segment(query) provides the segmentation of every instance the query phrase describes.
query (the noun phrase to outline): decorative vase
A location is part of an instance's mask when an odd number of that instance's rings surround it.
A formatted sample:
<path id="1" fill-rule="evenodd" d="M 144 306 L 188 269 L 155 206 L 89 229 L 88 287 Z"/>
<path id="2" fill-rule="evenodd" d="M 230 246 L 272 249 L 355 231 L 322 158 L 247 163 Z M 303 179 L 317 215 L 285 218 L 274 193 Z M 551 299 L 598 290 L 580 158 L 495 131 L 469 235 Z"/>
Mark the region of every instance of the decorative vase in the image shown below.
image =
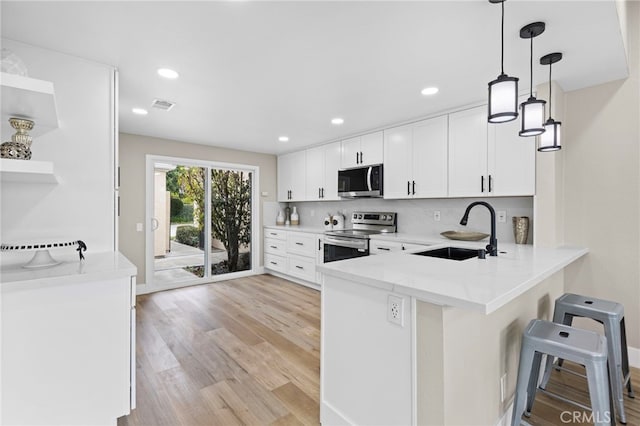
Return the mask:
<path id="1" fill-rule="evenodd" d="M 526 244 L 527 242 L 529 230 L 529 217 L 513 217 L 512 220 L 515 240 L 516 244 Z"/>
<path id="2" fill-rule="evenodd" d="M 10 118 L 9 121 L 10 124 L 17 132 L 11 136 L 11 141 L 0 144 L 0 157 L 3 158 L 28 160 L 31 159 L 32 154 L 30 148 L 32 141 L 32 137 L 27 133 L 34 128 L 34 122 L 30 120 L 17 118 Z"/>
<path id="3" fill-rule="evenodd" d="M 291 225 L 299 225 L 299 216 L 297 212 L 297 209 L 294 205 L 293 210 L 293 211 L 291 215 Z"/>
<path id="4" fill-rule="evenodd" d="M 282 210 L 280 210 L 276 218 L 276 225 L 277 225 L 281 226 L 285 224 L 285 219 L 284 214 Z"/>

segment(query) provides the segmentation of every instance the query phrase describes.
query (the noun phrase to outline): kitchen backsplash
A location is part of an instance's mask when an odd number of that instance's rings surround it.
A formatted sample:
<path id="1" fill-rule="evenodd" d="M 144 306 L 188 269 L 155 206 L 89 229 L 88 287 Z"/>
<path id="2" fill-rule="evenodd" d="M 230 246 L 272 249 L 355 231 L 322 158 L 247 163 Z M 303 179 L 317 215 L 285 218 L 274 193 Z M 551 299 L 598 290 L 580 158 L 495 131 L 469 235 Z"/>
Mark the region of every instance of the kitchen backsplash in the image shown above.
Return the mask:
<path id="1" fill-rule="evenodd" d="M 533 244 L 533 197 L 501 197 L 499 198 L 473 198 L 405 200 L 359 199 L 336 201 L 284 203 L 272 202 L 265 202 L 263 208 L 263 220 L 265 225 L 275 225 L 277 213 L 288 205 L 291 207 L 296 206 L 300 219 L 300 226 L 309 227 L 316 227 L 321 231 L 323 218 L 328 214 L 343 213 L 346 219 L 346 227 L 350 227 L 350 217 L 353 211 L 389 211 L 398 213 L 398 233 L 413 233 L 419 235 L 436 235 L 443 231 L 454 230 L 483 232 L 488 234 L 490 230 L 490 213 L 484 206 L 477 206 L 472 209 L 466 227 L 459 224 L 466 208 L 472 201 L 483 200 L 492 205 L 496 211 L 506 211 L 506 223 L 496 222 L 497 238 L 499 242 L 514 243 L 512 220 L 513 216 L 526 216 L 530 218 L 530 222 L 528 243 Z M 433 220 L 435 211 L 440 211 L 440 221 Z"/>

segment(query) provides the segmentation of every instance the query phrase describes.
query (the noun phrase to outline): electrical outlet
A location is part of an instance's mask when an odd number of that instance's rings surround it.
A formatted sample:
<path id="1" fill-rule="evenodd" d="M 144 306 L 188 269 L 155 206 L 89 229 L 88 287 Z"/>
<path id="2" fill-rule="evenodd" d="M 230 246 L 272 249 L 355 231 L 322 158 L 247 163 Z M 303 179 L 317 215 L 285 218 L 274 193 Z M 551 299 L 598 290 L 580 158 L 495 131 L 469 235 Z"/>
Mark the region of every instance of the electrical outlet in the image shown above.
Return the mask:
<path id="1" fill-rule="evenodd" d="M 501 402 L 504 402 L 506 398 L 506 391 L 507 377 L 507 373 L 506 373 L 501 377 L 500 382 L 500 388 Z"/>
<path id="2" fill-rule="evenodd" d="M 497 211 L 497 221 L 500 223 L 505 223 L 506 221 L 506 215 L 507 217 L 506 211 Z"/>
<path id="3" fill-rule="evenodd" d="M 441 217 L 440 211 L 436 210 L 435 210 L 433 214 L 433 217 L 434 221 L 440 221 Z"/>
<path id="4" fill-rule="evenodd" d="M 141 223 L 136 223 L 136 231 L 138 232 L 142 232 L 143 230 L 143 224 Z"/>
<path id="5" fill-rule="evenodd" d="M 387 317 L 389 322 L 396 324 L 402 327 L 404 326 L 403 322 L 404 314 L 404 299 L 401 297 L 393 295 L 389 295 L 388 298 Z"/>

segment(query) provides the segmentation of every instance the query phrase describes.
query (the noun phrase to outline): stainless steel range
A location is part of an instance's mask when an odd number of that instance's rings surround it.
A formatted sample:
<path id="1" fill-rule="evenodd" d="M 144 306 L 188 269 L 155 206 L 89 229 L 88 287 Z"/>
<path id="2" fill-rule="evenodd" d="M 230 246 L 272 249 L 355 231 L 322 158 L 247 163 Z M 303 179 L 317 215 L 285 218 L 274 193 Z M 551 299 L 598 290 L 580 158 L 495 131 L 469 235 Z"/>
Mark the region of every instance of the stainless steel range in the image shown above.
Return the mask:
<path id="1" fill-rule="evenodd" d="M 394 212 L 354 212 L 351 216 L 351 228 L 342 230 L 326 231 L 324 238 L 324 263 L 369 255 L 369 236 L 373 234 L 386 233 L 390 232 L 393 233 L 397 231 L 397 214 Z"/>

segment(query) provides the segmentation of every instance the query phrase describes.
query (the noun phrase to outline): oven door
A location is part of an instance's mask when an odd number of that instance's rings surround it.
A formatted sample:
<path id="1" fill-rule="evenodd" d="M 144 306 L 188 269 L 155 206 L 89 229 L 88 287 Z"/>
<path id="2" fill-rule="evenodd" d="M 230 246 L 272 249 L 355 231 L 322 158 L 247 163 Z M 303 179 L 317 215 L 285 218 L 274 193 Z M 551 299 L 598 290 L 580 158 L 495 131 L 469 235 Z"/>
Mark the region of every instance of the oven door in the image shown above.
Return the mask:
<path id="1" fill-rule="evenodd" d="M 365 256 L 369 256 L 369 248 L 368 239 L 350 238 L 331 236 L 324 236 L 324 263 Z"/>

